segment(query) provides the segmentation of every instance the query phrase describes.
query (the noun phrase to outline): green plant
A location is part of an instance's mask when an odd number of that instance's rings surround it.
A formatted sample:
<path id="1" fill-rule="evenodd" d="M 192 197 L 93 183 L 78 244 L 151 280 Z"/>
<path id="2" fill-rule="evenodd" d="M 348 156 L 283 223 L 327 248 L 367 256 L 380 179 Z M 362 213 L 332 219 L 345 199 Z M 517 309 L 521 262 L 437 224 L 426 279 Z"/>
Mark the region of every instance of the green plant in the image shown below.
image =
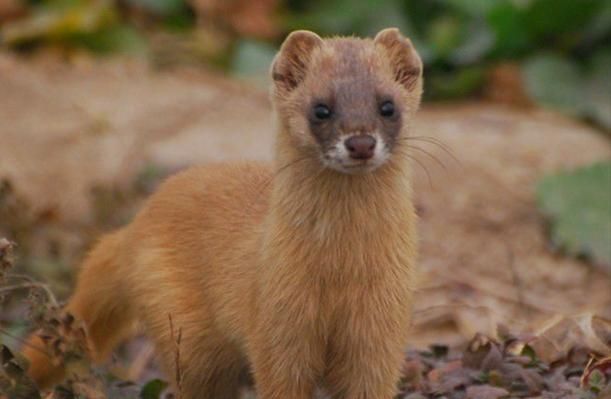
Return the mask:
<path id="1" fill-rule="evenodd" d="M 549 218 L 551 238 L 553 245 L 574 256 L 584 256 L 603 266 L 611 274 L 611 248 L 609 244 L 611 240 L 611 162 L 601 162 L 590 166 L 571 171 L 548 176 L 542 179 L 537 186 L 537 199 L 542 212 Z"/>

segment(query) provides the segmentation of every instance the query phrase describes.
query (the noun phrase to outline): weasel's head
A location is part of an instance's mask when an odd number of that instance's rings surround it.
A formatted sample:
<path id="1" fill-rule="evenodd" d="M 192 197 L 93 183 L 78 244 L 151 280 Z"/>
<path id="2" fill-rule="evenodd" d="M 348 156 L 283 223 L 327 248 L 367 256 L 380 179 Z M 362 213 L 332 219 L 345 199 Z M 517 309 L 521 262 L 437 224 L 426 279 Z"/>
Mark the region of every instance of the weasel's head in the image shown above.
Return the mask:
<path id="1" fill-rule="evenodd" d="M 284 134 L 289 135 L 291 145 L 301 149 L 304 156 L 316 157 L 326 167 L 344 173 L 353 174 L 373 171 L 395 157 L 406 156 L 399 151 L 403 144 L 410 124 L 419 105 L 422 89 L 422 63 L 411 42 L 396 29 L 390 28 L 379 32 L 374 39 L 340 38 L 322 39 L 314 33 L 307 31 L 297 31 L 290 34 L 283 44 L 272 66 L 273 89 L 272 100 Z"/>

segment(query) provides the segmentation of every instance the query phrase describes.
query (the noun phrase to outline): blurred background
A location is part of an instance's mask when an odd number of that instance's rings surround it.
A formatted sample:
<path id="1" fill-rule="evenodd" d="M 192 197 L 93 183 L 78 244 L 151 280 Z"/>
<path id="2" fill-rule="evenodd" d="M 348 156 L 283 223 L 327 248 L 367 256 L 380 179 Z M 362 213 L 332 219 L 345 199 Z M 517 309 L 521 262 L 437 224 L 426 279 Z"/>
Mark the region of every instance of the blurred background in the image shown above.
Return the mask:
<path id="1" fill-rule="evenodd" d="M 384 27 L 395 26 L 412 39 L 425 63 L 425 101 L 412 133 L 419 138 L 412 150 L 416 203 L 421 222 L 423 280 L 415 306 L 412 348 L 433 348 L 429 355 L 445 357 L 447 348 L 462 348 L 478 332 L 501 340 L 510 331 L 540 338 L 529 342 L 538 361 L 562 366 L 561 378 L 576 386 L 591 353 L 610 354 L 611 337 L 611 0 L 256 0 L 0 0 L 0 343 L 15 352 L 22 337 L 37 326 L 57 334 L 55 301 L 61 303 L 71 292 L 79 262 L 98 236 L 128 222 L 161 180 L 188 165 L 242 159 L 270 160 L 274 129 L 267 94 L 269 64 L 286 34 L 295 29 L 310 29 L 322 35 L 372 36 Z M 140 338 L 118 351 L 112 375 L 143 383 L 158 375 L 150 346 Z M 524 385 L 532 391 L 554 386 L 549 373 Z M 104 377 L 107 397 L 132 397 L 107 391 L 115 386 Z M 417 364 L 418 374 L 432 367 Z M 0 372 L 0 399 L 4 381 Z"/>
<path id="2" fill-rule="evenodd" d="M 264 75 L 278 45 L 290 30 L 309 29 L 324 35 L 348 35 L 371 36 L 384 27 L 396 26 L 415 43 L 426 65 L 426 100 L 446 100 L 480 96 L 520 104 L 533 102 L 551 106 L 571 115 L 581 117 L 607 130 L 611 129 L 611 84 L 608 75 L 611 65 L 611 3 L 607 0 L 435 0 L 420 1 L 398 0 L 313 0 L 191 0 L 0 0 L 1 42 L 3 46 L 23 53 L 42 47 L 55 49 L 69 55 L 87 52 L 100 57 L 121 53 L 142 57 L 157 67 L 188 63 L 214 68 L 232 75 L 251 77 Z"/>

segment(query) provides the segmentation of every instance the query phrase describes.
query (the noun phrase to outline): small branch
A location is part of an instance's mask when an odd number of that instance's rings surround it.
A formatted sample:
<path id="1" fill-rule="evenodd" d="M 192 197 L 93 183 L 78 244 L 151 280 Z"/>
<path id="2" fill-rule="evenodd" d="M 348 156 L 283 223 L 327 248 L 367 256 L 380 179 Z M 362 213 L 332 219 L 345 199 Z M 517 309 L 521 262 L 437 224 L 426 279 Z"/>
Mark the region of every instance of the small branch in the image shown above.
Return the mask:
<path id="1" fill-rule="evenodd" d="M 523 285 L 519 275 L 515 267 L 514 259 L 515 260 L 514 252 L 510 244 L 507 245 L 508 257 L 508 263 L 510 271 L 512 275 L 512 280 L 517 292 L 518 310 L 523 310 L 527 312 L 527 316 L 530 316 L 531 308 L 527 306 L 525 302 L 524 295 Z"/>
<path id="2" fill-rule="evenodd" d="M 44 291 L 51 305 L 55 307 L 59 307 L 59 304 L 55 296 L 50 289 L 46 284 L 40 283 L 35 281 L 30 277 L 26 275 L 19 275 L 11 274 L 6 277 L 17 279 L 22 279 L 27 281 L 27 283 L 17 284 L 8 286 L 0 287 L 0 293 L 5 292 L 21 289 L 40 289 Z"/>
<path id="3" fill-rule="evenodd" d="M 171 314 L 168 314 L 170 329 L 171 340 L 175 343 L 175 363 L 176 373 L 175 380 L 176 378 L 177 398 L 182 399 L 182 375 L 180 357 L 180 345 L 182 337 L 182 331 L 179 327 L 177 335 L 175 335 L 173 322 Z"/>

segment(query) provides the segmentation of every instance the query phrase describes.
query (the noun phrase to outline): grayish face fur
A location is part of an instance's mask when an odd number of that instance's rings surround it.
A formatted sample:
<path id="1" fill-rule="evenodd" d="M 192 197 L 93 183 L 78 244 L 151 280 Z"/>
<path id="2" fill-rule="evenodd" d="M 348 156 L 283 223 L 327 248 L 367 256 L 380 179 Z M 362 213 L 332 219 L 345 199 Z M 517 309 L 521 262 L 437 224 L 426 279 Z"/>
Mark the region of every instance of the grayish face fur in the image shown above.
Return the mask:
<path id="1" fill-rule="evenodd" d="M 273 99 L 282 122 L 300 147 L 304 147 L 317 157 L 324 167 L 346 174 L 355 174 L 373 172 L 398 154 L 402 135 L 406 134 L 405 123 L 410 120 L 418 107 L 421 93 L 421 62 L 410 42 L 392 28 L 379 33 L 375 40 L 348 38 L 321 39 L 311 32 L 293 34 L 288 38 L 274 64 L 272 74 L 275 84 Z"/>
<path id="2" fill-rule="evenodd" d="M 397 138 L 400 132 L 402 123 L 400 103 L 389 90 L 385 90 L 382 84 L 374 77 L 361 73 L 355 76 L 348 74 L 343 78 L 330 82 L 329 89 L 322 95 L 313 95 L 310 103 L 306 105 L 309 132 L 319 146 L 320 158 L 324 166 L 340 172 L 352 174 L 373 171 L 385 163 L 391 156 Z"/>

